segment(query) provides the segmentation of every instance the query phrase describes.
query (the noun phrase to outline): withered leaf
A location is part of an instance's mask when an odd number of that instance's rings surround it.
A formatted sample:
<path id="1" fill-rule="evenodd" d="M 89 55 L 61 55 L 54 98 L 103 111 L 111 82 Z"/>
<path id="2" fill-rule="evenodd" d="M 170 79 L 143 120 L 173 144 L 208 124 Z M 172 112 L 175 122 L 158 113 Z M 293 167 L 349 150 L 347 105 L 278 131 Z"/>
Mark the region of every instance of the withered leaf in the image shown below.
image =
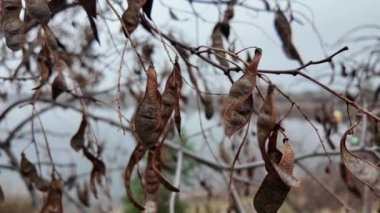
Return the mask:
<path id="1" fill-rule="evenodd" d="M 56 98 L 64 92 L 67 91 L 67 86 L 63 75 L 61 71 L 59 71 L 57 76 L 55 78 L 52 84 L 52 99 L 55 100 L 56 100 Z"/>
<path id="2" fill-rule="evenodd" d="M 369 187 L 374 190 L 376 194 L 380 195 L 380 168 L 368 161 L 360 158 L 356 155 L 349 151 L 346 146 L 346 138 L 348 134 L 352 132 L 354 128 L 359 124 L 356 122 L 350 126 L 344 133 L 341 139 L 340 144 L 341 158 L 344 165 L 353 175 Z"/>
<path id="3" fill-rule="evenodd" d="M 253 96 L 251 93 L 251 95 L 247 97 L 245 101 L 241 103 L 233 104 L 228 105 L 225 113 L 224 120 L 225 134 L 229 137 L 237 131 L 243 127 L 250 121 L 252 113 L 253 113 Z"/>
<path id="4" fill-rule="evenodd" d="M 2 188 L 0 184 L 0 204 L 4 203 L 5 199 L 5 196 Z"/>
<path id="5" fill-rule="evenodd" d="M 51 181 L 50 186 L 48 193 L 47 198 L 42 208 L 41 213 L 63 213 L 62 198 L 62 194 L 63 192 L 61 188 L 59 180 L 55 179 L 55 177 L 53 176 Z"/>
<path id="6" fill-rule="evenodd" d="M 270 170 L 264 179 L 261 185 L 254 198 L 254 206 L 257 212 L 276 213 L 282 205 L 286 198 L 289 191 L 291 187 L 287 184 L 283 182 L 283 180 L 277 172 L 273 170 Z M 278 165 L 282 170 L 288 174 L 291 174 L 293 170 L 295 157 L 293 151 L 287 141 L 286 139 L 284 142 L 284 147 L 282 153 L 282 157 Z"/>
<path id="7" fill-rule="evenodd" d="M 135 130 L 137 136 L 144 145 L 149 148 L 157 143 L 160 132 L 157 131 L 160 130 L 162 100 L 161 95 L 158 90 L 157 74 L 154 68 L 150 66 L 147 73 L 147 80 L 145 93 L 143 98 L 139 104 L 136 111 L 134 120 Z"/>
<path id="8" fill-rule="evenodd" d="M 70 144 L 73 149 L 78 152 L 80 150 L 81 150 L 84 144 L 85 140 L 85 133 L 87 126 L 87 120 L 85 116 L 83 114 L 82 119 L 82 120 L 80 124 L 79 128 L 75 134 L 72 137 L 70 141 Z"/>

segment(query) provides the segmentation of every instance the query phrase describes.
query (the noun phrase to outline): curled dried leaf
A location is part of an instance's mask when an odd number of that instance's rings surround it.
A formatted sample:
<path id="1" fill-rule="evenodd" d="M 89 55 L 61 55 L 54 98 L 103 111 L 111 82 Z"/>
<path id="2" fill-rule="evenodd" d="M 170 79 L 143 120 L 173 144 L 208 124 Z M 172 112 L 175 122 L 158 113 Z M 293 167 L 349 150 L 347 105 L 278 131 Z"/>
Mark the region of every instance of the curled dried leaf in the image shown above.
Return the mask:
<path id="1" fill-rule="evenodd" d="M 73 149 L 78 152 L 80 150 L 81 150 L 84 145 L 85 139 L 85 133 L 87 126 L 87 120 L 85 116 L 83 114 L 82 120 L 80 124 L 79 128 L 75 134 L 72 137 L 70 141 L 70 144 Z"/>
<path id="2" fill-rule="evenodd" d="M 158 140 L 160 134 L 159 129 L 160 131 L 162 98 L 158 90 L 157 74 L 153 67 L 149 67 L 147 74 L 147 81 L 145 93 L 143 98 L 139 104 L 136 111 L 134 120 L 135 130 L 137 136 L 144 145 L 149 148 L 156 144 Z"/>
<path id="3" fill-rule="evenodd" d="M 55 179 L 55 177 L 53 176 L 51 181 L 50 186 L 48 193 L 47 198 L 42 208 L 41 213 L 63 213 L 62 199 L 62 195 L 63 191 L 62 192 L 61 186 L 59 180 Z"/>
<path id="4" fill-rule="evenodd" d="M 341 158 L 344 165 L 353 175 L 373 190 L 374 190 L 376 194 L 380 195 L 380 168 L 368 161 L 360 158 L 356 155 L 349 151 L 346 146 L 346 138 L 348 134 L 352 132 L 354 128 L 358 125 L 358 122 L 353 123 L 344 133 L 341 139 L 340 144 Z"/>
<path id="5" fill-rule="evenodd" d="M 227 107 L 224 118 L 225 134 L 229 137 L 237 131 L 245 126 L 250 120 L 251 116 L 253 112 L 253 96 L 251 93 L 251 95 L 247 97 L 245 101 L 239 104 L 231 104 Z"/>

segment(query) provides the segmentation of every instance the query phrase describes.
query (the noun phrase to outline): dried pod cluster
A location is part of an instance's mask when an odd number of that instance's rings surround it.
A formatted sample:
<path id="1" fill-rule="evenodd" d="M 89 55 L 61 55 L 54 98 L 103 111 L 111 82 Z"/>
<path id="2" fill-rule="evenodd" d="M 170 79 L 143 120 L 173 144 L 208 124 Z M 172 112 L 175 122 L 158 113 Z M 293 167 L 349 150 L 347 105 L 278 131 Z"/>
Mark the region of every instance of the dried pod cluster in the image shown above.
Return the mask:
<path id="1" fill-rule="evenodd" d="M 287 57 L 291 59 L 297 60 L 302 65 L 304 64 L 296 48 L 293 43 L 292 39 L 291 26 L 283 12 L 279 9 L 276 12 L 275 16 L 275 20 L 274 22 L 275 28 L 281 40 L 283 45 L 283 49 Z"/>
<path id="2" fill-rule="evenodd" d="M 3 23 L 2 27 L 4 32 L 6 44 L 8 48 L 14 51 L 16 51 L 20 50 L 25 42 L 25 37 L 24 22 L 22 22 L 19 18 L 20 12 L 22 8 L 21 1 L 22 0 L 4 0 L 2 4 L 2 10 Z"/>
<path id="3" fill-rule="evenodd" d="M 160 172 L 161 159 L 160 156 L 161 147 L 159 143 L 160 136 L 163 132 L 168 121 L 173 111 L 177 130 L 180 134 L 180 124 L 181 120 L 179 104 L 180 92 L 182 85 L 182 76 L 180 70 L 179 64 L 175 61 L 173 70 L 166 81 L 165 90 L 162 97 L 158 89 L 157 74 L 154 68 L 150 66 L 147 72 L 147 80 L 145 93 L 137 108 L 134 118 L 134 125 L 135 131 L 138 141 L 138 143 L 131 156 L 124 173 L 124 183 L 127 194 L 130 200 L 137 208 L 151 212 L 157 212 L 157 197 L 160 182 L 169 190 L 177 192 L 179 191 L 176 187 L 172 186 Z M 132 173 L 135 166 L 143 157 L 146 151 L 149 151 L 148 157 L 148 161 L 145 172 L 144 179 L 145 205 L 141 204 L 134 198 L 129 184 Z"/>
<path id="4" fill-rule="evenodd" d="M 252 93 L 256 85 L 257 68 L 260 61 L 262 52 L 261 49 L 256 49 L 254 57 L 250 64 L 247 67 L 243 76 L 238 79 L 232 86 L 229 92 L 228 99 L 228 103 L 227 107 L 225 111 L 224 120 L 225 134 L 229 137 L 248 123 L 251 117 L 253 110 L 253 97 Z"/>

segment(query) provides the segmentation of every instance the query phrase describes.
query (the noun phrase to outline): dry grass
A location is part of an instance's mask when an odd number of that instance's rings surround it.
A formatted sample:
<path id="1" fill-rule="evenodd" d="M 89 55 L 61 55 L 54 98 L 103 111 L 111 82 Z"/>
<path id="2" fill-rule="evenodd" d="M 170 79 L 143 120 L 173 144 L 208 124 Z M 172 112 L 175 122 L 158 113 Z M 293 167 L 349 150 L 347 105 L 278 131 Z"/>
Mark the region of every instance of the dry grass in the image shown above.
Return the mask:
<path id="1" fill-rule="evenodd" d="M 0 212 L 3 213 L 36 213 L 39 211 L 38 210 L 32 207 L 30 199 L 29 199 L 25 197 L 21 197 L 17 196 L 9 197 L 6 196 L 5 198 L 5 202 L 2 204 L 0 204 Z"/>

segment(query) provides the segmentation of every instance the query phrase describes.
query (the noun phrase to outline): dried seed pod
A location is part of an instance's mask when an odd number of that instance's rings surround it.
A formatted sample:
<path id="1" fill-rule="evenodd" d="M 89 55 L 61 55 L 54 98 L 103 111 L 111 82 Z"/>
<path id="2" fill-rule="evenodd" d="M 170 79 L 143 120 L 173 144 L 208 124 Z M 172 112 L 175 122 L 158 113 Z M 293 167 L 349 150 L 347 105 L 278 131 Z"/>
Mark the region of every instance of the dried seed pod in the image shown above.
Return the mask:
<path id="1" fill-rule="evenodd" d="M 85 116 L 83 114 L 82 120 L 80 124 L 79 128 L 75 134 L 73 136 L 70 141 L 70 144 L 73 149 L 78 152 L 80 150 L 81 150 L 84 145 L 85 139 L 85 133 L 87 126 L 87 120 Z"/>
<path id="2" fill-rule="evenodd" d="M 25 3 L 25 7 L 26 13 L 27 13 L 34 18 L 41 24 L 45 25 L 49 22 L 51 14 L 49 7 L 46 1 L 44 0 L 27 0 Z"/>
<path id="3" fill-rule="evenodd" d="M 64 92 L 67 91 L 67 86 L 63 75 L 61 71 L 59 71 L 58 74 L 54 80 L 52 84 L 52 96 L 53 100 L 57 100 L 55 99 Z"/>
<path id="4" fill-rule="evenodd" d="M 258 65 L 260 61 L 262 53 L 262 51 L 260 48 L 256 49 L 255 54 L 252 60 L 246 70 L 243 76 L 236 81 L 232 86 L 229 92 L 228 99 L 229 103 L 238 103 L 246 100 L 248 96 L 249 96 L 253 93 L 252 92 L 256 86 L 256 81 L 257 71 Z"/>
<path id="5" fill-rule="evenodd" d="M 293 170 L 294 164 L 294 153 L 287 140 L 284 140 L 284 146 L 282 152 L 282 157 L 278 165 L 278 167 L 282 168 L 281 172 L 285 174 L 280 174 L 273 170 L 270 170 L 264 179 L 256 194 L 254 198 L 254 207 L 257 212 L 277 212 L 282 205 L 286 198 L 288 193 L 291 188 L 288 184 L 283 181 L 285 178 L 280 176 L 291 176 Z"/>
<path id="6" fill-rule="evenodd" d="M 174 109 L 176 109 L 176 113 L 178 117 L 179 110 L 175 108 L 179 108 L 179 105 L 180 91 L 182 87 L 182 77 L 179 65 L 177 61 L 174 64 L 173 70 L 169 76 L 166 83 L 164 93 L 163 91 L 162 100 L 161 125 L 162 130 L 163 130 Z"/>
<path id="7" fill-rule="evenodd" d="M 291 27 L 286 17 L 282 11 L 281 10 L 277 10 L 275 14 L 275 20 L 274 22 L 275 28 L 279 36 L 283 43 L 285 43 L 289 41 L 291 41 L 292 36 Z"/>
<path id="8" fill-rule="evenodd" d="M 33 163 L 30 162 L 26 157 L 24 153 L 22 153 L 21 156 L 20 171 L 23 176 L 31 181 L 32 181 L 38 177 L 37 171 Z"/>
<path id="9" fill-rule="evenodd" d="M 85 184 L 83 190 L 81 188 L 78 184 L 77 187 L 76 186 L 78 200 L 84 205 L 88 207 L 90 206 L 90 202 L 89 191 L 87 185 L 88 184 Z"/>
<path id="10" fill-rule="evenodd" d="M 346 139 L 347 135 L 351 133 L 358 124 L 358 122 L 353 123 L 344 133 L 340 141 L 341 160 L 346 168 L 357 178 L 365 184 L 370 188 L 378 195 L 380 195 L 380 168 L 372 163 L 360 158 L 356 155 L 352 153 L 347 149 L 346 144 Z"/>
<path id="11" fill-rule="evenodd" d="M 213 54 L 214 53 L 216 58 L 219 62 L 221 66 L 227 67 L 229 66 L 227 61 L 226 58 L 226 53 L 222 50 L 224 50 L 223 40 L 222 36 L 221 27 L 219 23 L 217 23 L 214 28 L 213 31 L 211 38 L 212 40 L 212 47 L 217 49 L 219 50 L 213 50 Z"/>
<path id="12" fill-rule="evenodd" d="M 48 191 L 50 187 L 49 184 L 50 186 L 49 182 L 48 182 L 40 177 L 39 176 L 36 178 L 34 178 L 33 182 L 38 190 L 43 191 L 41 192 L 46 192 Z"/>
<path id="13" fill-rule="evenodd" d="M 130 183 L 130 178 L 132 174 L 134 166 L 142 159 L 145 153 L 145 149 L 144 146 L 140 145 L 137 145 L 134 150 L 132 154 L 124 171 L 124 185 L 129 199 L 134 205 L 135 206 L 140 209 L 143 210 L 144 208 L 134 197 L 131 190 Z"/>
<path id="14" fill-rule="evenodd" d="M 6 42 L 7 47 L 13 51 L 16 51 L 21 50 L 26 40 L 25 34 L 16 34 L 18 35 L 5 36 Z"/>
<path id="15" fill-rule="evenodd" d="M 17 17 L 10 17 L 5 20 L 4 19 L 3 29 L 6 35 L 16 35 L 21 33 L 23 29 L 24 26 L 22 21 L 16 16 Z"/>
<path id="16" fill-rule="evenodd" d="M 55 177 L 53 176 L 51 181 L 49 190 L 46 201 L 45 202 L 42 208 L 41 213 L 63 213 L 62 198 L 62 194 L 63 192 L 61 188 L 59 180 L 55 179 Z"/>
<path id="17" fill-rule="evenodd" d="M 162 100 L 161 95 L 158 90 L 157 74 L 152 66 L 148 68 L 147 76 L 147 80 L 145 93 L 143 98 L 139 104 L 136 112 L 134 121 L 135 127 L 135 131 L 137 136 L 146 147 L 149 148 L 156 144 L 158 140 L 157 130 L 160 130 Z"/>
<path id="18" fill-rule="evenodd" d="M 261 153 L 264 160 L 268 160 L 264 157 L 266 156 L 265 145 L 266 140 L 269 136 L 271 132 L 275 125 L 276 119 L 276 115 L 275 108 L 272 95 L 275 88 L 276 87 L 272 84 L 271 83 L 268 87 L 267 95 L 261 108 L 258 117 L 257 123 L 258 141 Z"/>
<path id="19" fill-rule="evenodd" d="M 253 112 L 253 97 L 251 93 L 244 102 L 237 104 L 231 104 L 227 107 L 224 118 L 225 134 L 229 137 L 237 131 L 246 125 L 250 120 L 251 116 Z"/>
<path id="20" fill-rule="evenodd" d="M 136 9 L 136 8 L 129 5 L 129 6 L 126 11 L 122 14 L 122 29 L 126 38 L 130 37 L 127 35 L 131 35 L 138 26 L 140 21 L 139 22 L 139 17 L 138 10 L 140 9 Z"/>

